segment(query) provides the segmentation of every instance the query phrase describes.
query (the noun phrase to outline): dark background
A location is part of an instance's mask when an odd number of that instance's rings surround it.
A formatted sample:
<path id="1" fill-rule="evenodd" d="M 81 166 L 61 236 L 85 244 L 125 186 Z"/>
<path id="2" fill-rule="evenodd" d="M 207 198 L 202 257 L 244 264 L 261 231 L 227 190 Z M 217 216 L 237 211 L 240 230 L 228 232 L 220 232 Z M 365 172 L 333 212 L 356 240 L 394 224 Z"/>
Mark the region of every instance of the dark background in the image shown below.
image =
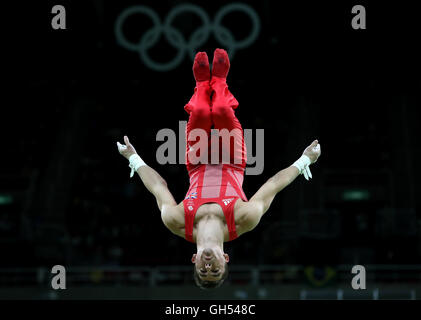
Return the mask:
<path id="1" fill-rule="evenodd" d="M 260 18 L 261 28 L 257 40 L 249 47 L 235 51 L 228 79 L 230 89 L 240 102 L 237 116 L 245 129 L 265 129 L 265 170 L 260 176 L 245 176 L 244 190 L 248 198 L 272 175 L 293 163 L 313 139 L 318 138 L 323 152 L 318 162 L 312 166 L 313 180 L 308 182 L 301 177 L 279 194 L 257 228 L 224 246 L 231 258 L 230 265 L 296 265 L 322 268 L 348 264 L 421 265 L 420 171 L 416 168 L 420 157 L 419 140 L 420 77 L 418 48 L 420 20 L 415 8 L 403 3 L 341 2 L 313 2 L 243 1 L 254 8 Z M 178 122 L 188 119 L 183 107 L 193 92 L 192 62 L 188 55 L 178 67 L 168 72 L 157 72 L 147 67 L 136 52 L 128 51 L 117 44 L 113 25 L 119 13 L 130 5 L 145 5 L 156 11 L 162 20 L 173 7 L 185 1 L 98 1 L 31 2 L 3 12 L 11 14 L 5 44 L 2 126 L 4 141 L 1 160 L 1 194 L 4 203 L 0 207 L 0 268 L 48 267 L 58 264 L 69 266 L 158 266 L 189 265 L 195 246 L 170 233 L 162 223 L 155 201 L 137 177 L 130 180 L 127 161 L 119 155 L 115 143 L 128 135 L 142 158 L 165 178 L 177 202 L 182 200 L 188 188 L 188 176 L 184 165 L 159 165 L 156 161 L 156 132 L 169 127 L 178 133 Z M 246 16 L 233 13 L 222 21 L 238 40 L 245 37 L 252 26 Z M 124 26 L 127 37 L 135 41 L 152 26 L 150 20 L 139 15 Z M 169 61 L 178 51 L 162 38 L 148 53 L 157 61 Z M 178 17 L 173 24 L 187 38 L 200 24 L 200 20 L 187 14 Z M 67 30 L 53 30 L 51 9 L 54 4 L 63 4 L 67 12 Z M 351 7 L 357 4 L 363 4 L 367 11 L 367 30 L 353 30 Z M 196 2 L 212 18 L 226 2 Z M 206 51 L 211 60 L 214 48 L 222 46 L 212 37 L 195 51 Z M 357 190 L 363 199 L 348 199 Z"/>

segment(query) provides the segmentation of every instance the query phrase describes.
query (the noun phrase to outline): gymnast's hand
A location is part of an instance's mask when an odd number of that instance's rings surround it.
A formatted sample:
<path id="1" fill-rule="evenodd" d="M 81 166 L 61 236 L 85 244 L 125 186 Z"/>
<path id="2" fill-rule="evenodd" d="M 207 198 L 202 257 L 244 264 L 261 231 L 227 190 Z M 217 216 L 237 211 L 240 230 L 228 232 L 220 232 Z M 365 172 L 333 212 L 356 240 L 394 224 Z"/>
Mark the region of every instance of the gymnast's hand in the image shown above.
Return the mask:
<path id="1" fill-rule="evenodd" d="M 311 144 L 311 145 L 306 148 L 303 153 L 305 155 L 310 158 L 311 163 L 315 163 L 321 154 L 321 150 L 320 145 L 318 142 L 318 140 L 314 140 Z"/>
<path id="2" fill-rule="evenodd" d="M 117 145 L 119 153 L 127 159 L 129 160 L 130 156 L 137 153 L 134 147 L 131 145 L 127 136 L 124 136 L 124 139 L 125 145 L 118 142 L 117 141 Z"/>

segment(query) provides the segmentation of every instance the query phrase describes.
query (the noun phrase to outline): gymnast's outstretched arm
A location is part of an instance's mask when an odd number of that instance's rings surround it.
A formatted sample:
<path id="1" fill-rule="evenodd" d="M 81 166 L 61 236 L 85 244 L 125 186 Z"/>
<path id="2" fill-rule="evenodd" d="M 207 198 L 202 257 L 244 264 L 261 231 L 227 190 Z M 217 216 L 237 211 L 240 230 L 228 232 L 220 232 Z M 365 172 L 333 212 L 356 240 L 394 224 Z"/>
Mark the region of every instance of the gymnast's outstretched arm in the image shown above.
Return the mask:
<path id="1" fill-rule="evenodd" d="M 121 155 L 123 155 L 126 159 L 130 161 L 131 168 L 137 172 L 143 183 L 148 190 L 150 192 L 155 196 L 157 203 L 161 213 L 165 212 L 167 208 L 173 207 L 177 205 L 175 200 L 173 196 L 169 190 L 166 182 L 154 169 L 145 164 L 137 154 L 135 148 L 131 145 L 127 136 L 124 136 L 125 145 L 121 144 L 117 142 L 118 149 Z"/>
<path id="2" fill-rule="evenodd" d="M 264 214 L 269 208 L 273 200 L 277 194 L 291 183 L 302 173 L 303 173 L 306 179 L 311 178 L 311 173 L 308 167 L 312 163 L 316 162 L 321 153 L 321 148 L 316 139 L 312 144 L 305 149 L 302 157 L 289 167 L 280 171 L 272 177 L 264 184 L 261 187 L 252 197 L 249 202 L 243 203 L 245 204 L 238 209 L 243 212 L 238 212 L 240 216 L 244 217 L 244 227 L 247 232 L 255 228 Z"/>

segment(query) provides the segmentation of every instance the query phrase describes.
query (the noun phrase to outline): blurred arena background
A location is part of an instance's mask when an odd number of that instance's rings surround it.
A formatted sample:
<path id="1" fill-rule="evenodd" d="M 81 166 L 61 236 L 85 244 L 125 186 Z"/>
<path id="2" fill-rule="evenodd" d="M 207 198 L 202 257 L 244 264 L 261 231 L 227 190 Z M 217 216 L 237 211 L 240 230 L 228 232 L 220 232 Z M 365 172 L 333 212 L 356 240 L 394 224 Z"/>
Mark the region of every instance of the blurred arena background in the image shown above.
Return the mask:
<path id="1" fill-rule="evenodd" d="M 0 299 L 421 299 L 421 237 L 419 143 L 420 76 L 417 70 L 419 55 L 416 50 L 416 20 L 407 7 L 367 6 L 371 16 L 366 31 L 355 31 L 350 27 L 352 3 L 330 4 L 284 4 L 280 8 L 277 1 L 242 1 L 258 19 L 254 20 L 243 11 L 233 10 L 219 21 L 229 32 L 221 31 L 222 42 L 213 32 L 200 46 L 187 48 L 184 57 L 166 70 L 157 70 L 138 52 L 129 50 L 120 43 L 115 29 L 118 18 L 127 8 L 138 5 L 152 9 L 162 22 L 174 8 L 185 8 L 185 1 L 109 1 L 62 2 L 67 11 L 68 30 L 50 30 L 52 1 L 33 8 L 46 22 L 25 30 L 26 48 L 17 53 L 18 62 L 4 89 L 13 102 L 3 109 L 3 137 L 10 137 L 2 152 L 0 182 Z M 233 54 L 228 82 L 240 105 L 237 115 L 245 129 L 265 129 L 265 167 L 262 175 L 245 177 L 244 190 L 249 199 L 259 186 L 279 170 L 293 163 L 310 141 L 317 138 L 323 146 L 323 154 L 312 170 L 314 178 L 310 183 L 301 178 L 279 194 L 257 229 L 224 246 L 231 258 L 228 278 L 222 288 L 206 292 L 195 287 L 190 259 L 195 250 L 193 245 L 169 232 L 162 223 L 154 200 L 137 177 L 130 180 L 127 162 L 118 154 L 115 143 L 127 134 L 143 159 L 164 177 L 178 202 L 182 200 L 188 187 L 188 176 L 184 165 L 158 165 L 154 154 L 161 142 L 155 140 L 157 132 L 166 127 L 178 132 L 179 121 L 188 119 L 183 107 L 192 94 L 194 86 L 190 55 L 205 50 L 211 58 L 214 49 L 247 38 L 256 26 L 253 21 L 258 23 L 256 38 Z M 147 52 L 156 63 L 166 64 L 179 54 L 183 43 L 180 36 L 191 45 L 203 35 L 195 32 L 203 23 L 198 15 L 182 11 L 173 19 L 169 42 L 163 34 Z M 128 39 L 146 47 L 154 41 L 152 18 L 138 13 L 125 21 L 122 30 Z M 356 291 L 351 288 L 351 267 L 356 264 L 365 265 L 367 272 L 367 289 Z M 64 265 L 67 271 L 67 289 L 54 291 L 50 285 L 53 265 Z M 229 2 L 193 3 L 205 11 L 211 22 Z M 389 25 L 387 18 L 392 10 L 399 24 Z"/>

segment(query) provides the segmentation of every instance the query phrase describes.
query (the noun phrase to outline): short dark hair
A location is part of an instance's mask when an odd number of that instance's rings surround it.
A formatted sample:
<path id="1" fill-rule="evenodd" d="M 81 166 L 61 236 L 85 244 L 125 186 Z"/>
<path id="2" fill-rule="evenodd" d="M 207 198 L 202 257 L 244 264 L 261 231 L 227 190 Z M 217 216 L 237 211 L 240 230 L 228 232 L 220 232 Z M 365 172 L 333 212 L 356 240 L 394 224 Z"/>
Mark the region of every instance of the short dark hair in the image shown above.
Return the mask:
<path id="1" fill-rule="evenodd" d="M 227 277 L 228 275 L 228 265 L 225 261 L 225 265 L 224 272 L 220 280 L 216 281 L 210 281 L 201 279 L 198 274 L 195 265 L 194 268 L 194 278 L 196 285 L 202 289 L 206 290 L 213 289 L 220 287 Z"/>

